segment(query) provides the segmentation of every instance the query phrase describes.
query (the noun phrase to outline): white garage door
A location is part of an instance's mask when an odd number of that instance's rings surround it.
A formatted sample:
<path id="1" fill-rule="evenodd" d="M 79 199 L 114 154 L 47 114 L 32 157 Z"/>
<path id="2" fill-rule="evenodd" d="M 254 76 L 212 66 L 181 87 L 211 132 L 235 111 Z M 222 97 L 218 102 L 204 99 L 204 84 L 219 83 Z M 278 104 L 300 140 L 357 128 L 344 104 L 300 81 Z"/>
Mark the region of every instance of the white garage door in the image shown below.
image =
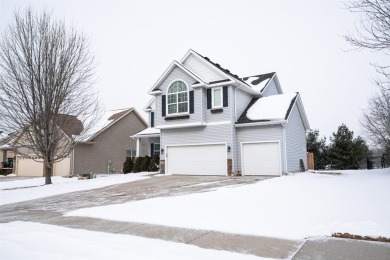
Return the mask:
<path id="1" fill-rule="evenodd" d="M 280 147 L 279 142 L 263 142 L 259 143 L 242 143 L 242 170 L 244 175 L 262 175 L 281 176 L 281 170 Z"/>
<path id="2" fill-rule="evenodd" d="M 198 145 L 176 146 L 167 146 L 166 169 L 167 174 L 195 175 L 220 175 L 227 176 L 227 171 L 226 144 L 211 144 L 207 145 Z"/>

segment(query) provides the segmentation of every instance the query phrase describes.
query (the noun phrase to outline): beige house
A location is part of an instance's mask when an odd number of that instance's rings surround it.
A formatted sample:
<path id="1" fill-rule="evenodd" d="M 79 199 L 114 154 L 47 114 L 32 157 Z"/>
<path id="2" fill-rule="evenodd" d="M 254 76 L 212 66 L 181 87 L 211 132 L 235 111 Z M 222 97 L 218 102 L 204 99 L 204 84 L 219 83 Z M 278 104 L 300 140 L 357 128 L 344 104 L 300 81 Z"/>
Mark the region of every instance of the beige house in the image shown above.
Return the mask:
<path id="1" fill-rule="evenodd" d="M 122 171 L 123 163 L 127 157 L 135 157 L 137 142 L 128 137 L 146 128 L 147 124 L 140 114 L 133 108 L 127 108 L 125 109 L 115 110 L 105 113 L 101 120 L 87 136 L 76 138 L 76 144 L 74 149 L 69 156 L 61 161 L 54 164 L 53 172 L 53 176 L 61 176 L 76 175 L 88 173 L 117 173 Z M 21 176 L 43 176 L 43 165 L 39 158 L 33 154 L 27 156 L 17 155 L 15 171 L 16 175 Z M 147 149 L 146 143 L 139 144 L 141 150 Z"/>
<path id="2" fill-rule="evenodd" d="M 4 134 L 0 134 L 0 174 L 4 175 L 13 173 L 13 169 L 14 155 L 13 147 L 9 144 L 9 140 L 8 136 Z"/>

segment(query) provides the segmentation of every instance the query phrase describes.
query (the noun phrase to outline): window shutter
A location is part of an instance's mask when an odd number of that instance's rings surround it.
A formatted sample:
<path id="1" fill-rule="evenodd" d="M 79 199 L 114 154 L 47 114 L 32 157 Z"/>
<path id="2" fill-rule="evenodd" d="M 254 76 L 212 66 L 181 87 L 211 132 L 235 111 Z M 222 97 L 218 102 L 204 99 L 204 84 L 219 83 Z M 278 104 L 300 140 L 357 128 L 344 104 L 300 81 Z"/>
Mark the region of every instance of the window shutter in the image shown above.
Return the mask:
<path id="1" fill-rule="evenodd" d="M 211 89 L 207 89 L 207 109 L 211 109 L 212 105 L 211 94 Z"/>
<path id="2" fill-rule="evenodd" d="M 162 117 L 165 117 L 166 115 L 166 95 L 162 95 Z"/>
<path id="3" fill-rule="evenodd" d="M 229 87 L 225 86 L 223 88 L 223 107 L 228 107 L 228 88 Z"/>
<path id="4" fill-rule="evenodd" d="M 149 123 L 151 123 L 150 127 L 154 127 L 155 125 L 155 120 L 154 122 L 155 119 L 154 112 L 151 112 L 150 117 L 151 115 L 151 120 L 150 118 L 151 122 Z"/>
<path id="5" fill-rule="evenodd" d="M 193 90 L 189 92 L 189 103 L 190 101 L 189 108 L 189 113 L 192 114 L 194 113 L 194 92 Z"/>
<path id="6" fill-rule="evenodd" d="M 151 143 L 150 146 L 150 156 L 152 157 L 154 154 L 154 143 Z"/>

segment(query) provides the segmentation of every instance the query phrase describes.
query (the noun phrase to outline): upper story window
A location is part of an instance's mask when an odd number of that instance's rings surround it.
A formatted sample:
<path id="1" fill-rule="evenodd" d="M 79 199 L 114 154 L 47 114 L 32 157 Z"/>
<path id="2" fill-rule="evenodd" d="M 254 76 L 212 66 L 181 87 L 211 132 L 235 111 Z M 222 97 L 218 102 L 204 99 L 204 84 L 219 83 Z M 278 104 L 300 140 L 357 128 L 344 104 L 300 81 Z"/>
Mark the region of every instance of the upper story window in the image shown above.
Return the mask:
<path id="1" fill-rule="evenodd" d="M 155 113 L 154 112 L 150 112 L 150 127 L 153 127 L 151 128 L 155 127 Z"/>
<path id="2" fill-rule="evenodd" d="M 212 91 L 212 108 L 221 108 L 223 104 L 222 105 L 223 100 L 222 89 L 221 87 L 217 88 L 213 88 Z"/>
<path id="3" fill-rule="evenodd" d="M 167 93 L 167 114 L 170 115 L 175 114 L 188 113 L 189 109 L 188 94 L 188 89 L 186 85 L 183 81 L 178 80 L 178 81 L 173 82 L 169 87 Z"/>

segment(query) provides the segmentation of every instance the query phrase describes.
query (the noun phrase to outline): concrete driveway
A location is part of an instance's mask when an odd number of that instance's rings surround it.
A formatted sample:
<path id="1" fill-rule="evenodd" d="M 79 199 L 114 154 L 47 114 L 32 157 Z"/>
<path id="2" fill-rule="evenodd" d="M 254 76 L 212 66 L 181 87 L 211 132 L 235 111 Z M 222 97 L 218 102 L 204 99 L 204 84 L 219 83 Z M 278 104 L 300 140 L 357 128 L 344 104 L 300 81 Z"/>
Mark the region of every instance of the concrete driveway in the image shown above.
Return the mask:
<path id="1" fill-rule="evenodd" d="M 70 193 L 23 202 L 0 206 L 0 222 L 23 221 L 29 221 L 95 231 L 124 234 L 153 238 L 195 245 L 200 247 L 232 251 L 277 259 L 379 259 L 390 260 L 390 244 L 342 239 L 324 238 L 317 238 L 306 240 L 292 240 L 253 236 L 229 234 L 208 230 L 199 230 L 170 227 L 140 223 L 131 223 L 81 217 L 64 217 L 63 214 L 81 208 L 114 204 L 156 197 L 181 195 L 196 192 L 207 192 L 224 186 L 245 185 L 269 179 L 265 177 L 250 177 L 188 176 L 154 176 L 148 179 L 91 190 Z"/>

